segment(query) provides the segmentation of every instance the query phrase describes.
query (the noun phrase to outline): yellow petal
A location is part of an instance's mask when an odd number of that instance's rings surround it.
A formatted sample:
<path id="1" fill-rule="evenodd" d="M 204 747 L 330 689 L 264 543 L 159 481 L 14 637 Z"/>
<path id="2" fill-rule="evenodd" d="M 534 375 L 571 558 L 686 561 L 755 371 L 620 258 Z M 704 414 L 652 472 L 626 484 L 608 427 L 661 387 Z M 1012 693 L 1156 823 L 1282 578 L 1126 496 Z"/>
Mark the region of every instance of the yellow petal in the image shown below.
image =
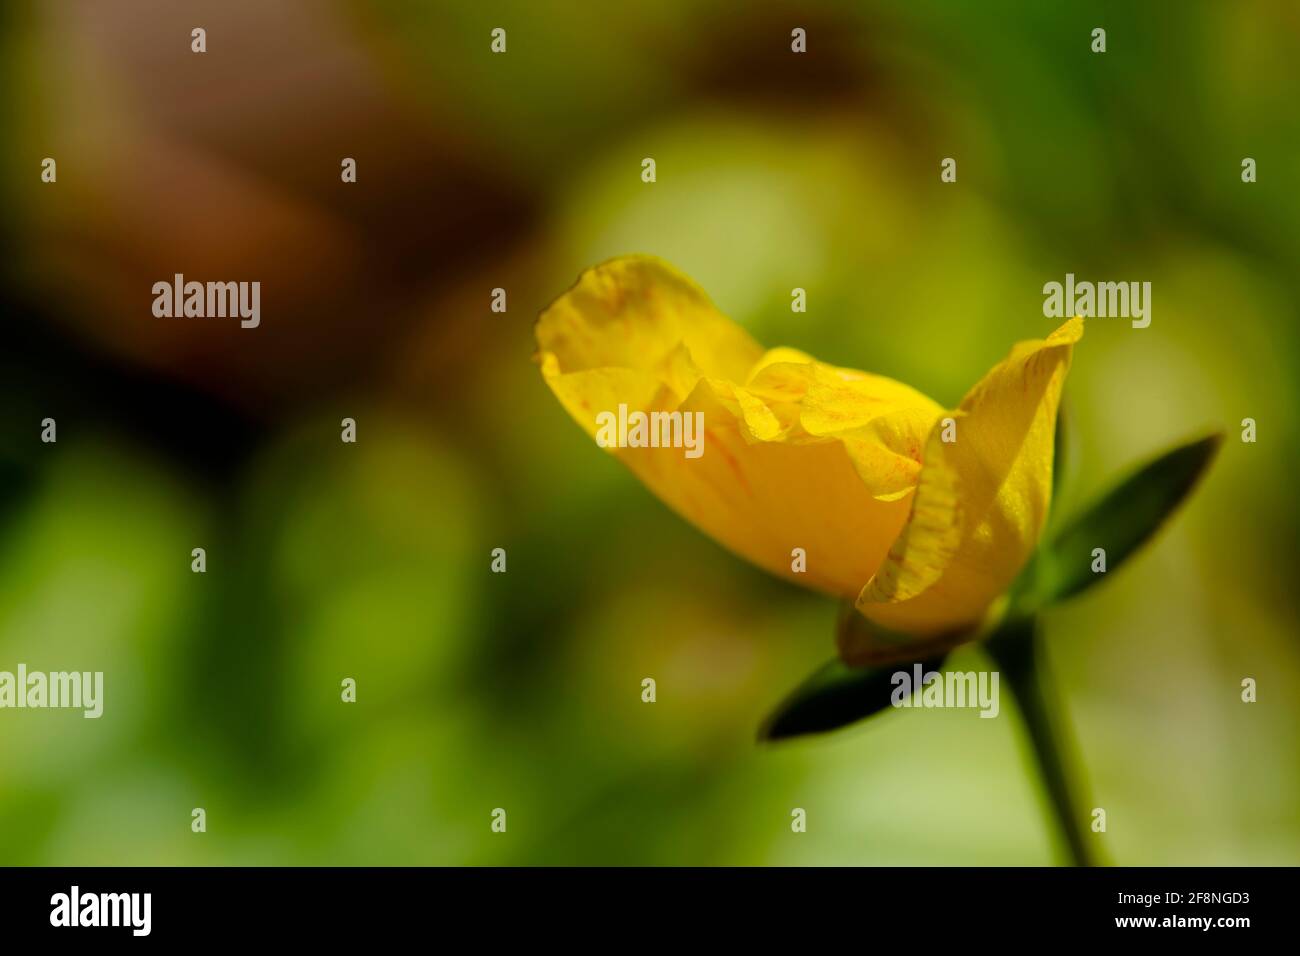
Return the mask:
<path id="1" fill-rule="evenodd" d="M 915 634 L 933 634 L 970 626 L 980 620 L 990 605 L 1010 586 L 1036 545 L 1050 506 L 1056 413 L 1073 346 L 1083 335 L 1083 320 L 1075 317 L 1045 339 L 1020 343 L 969 392 L 955 413 L 956 441 L 942 442 L 942 419 L 935 425 L 926 446 L 922 469 L 909 520 L 880 569 L 858 596 L 857 607 L 868 618 L 887 628 Z"/>
<path id="2" fill-rule="evenodd" d="M 701 375 L 741 382 L 764 351 L 744 329 L 720 314 L 697 284 L 660 260 L 646 256 L 630 256 L 608 261 L 583 273 L 576 284 L 540 315 L 535 331 L 540 353 L 555 355 L 559 369 L 566 373 L 604 367 L 615 367 L 646 372 L 667 381 L 681 400 L 692 390 Z"/>
<path id="3" fill-rule="evenodd" d="M 740 328 L 718 312 L 699 288 L 666 264 L 644 256 L 612 261 L 589 271 L 539 318 L 537 333 L 543 376 L 565 407 L 593 436 L 598 434 L 597 416 L 625 404 L 629 411 L 703 413 L 703 455 L 689 459 L 681 448 L 610 448 L 669 506 L 727 547 L 761 567 L 798 583 L 852 599 L 877 570 L 908 516 L 924 442 L 941 407 L 914 390 L 886 378 L 824 365 L 791 348 L 765 352 Z M 806 553 L 806 573 L 792 568 L 796 547 Z"/>
<path id="4" fill-rule="evenodd" d="M 835 440 L 804 442 L 765 439 L 750 425 L 756 414 L 745 407 L 756 399 L 739 386 L 713 379 L 703 379 L 679 409 L 685 413 L 702 412 L 705 425 L 704 454 L 692 461 L 677 448 L 619 448 L 617 454 L 646 485 L 677 512 L 726 547 L 768 571 L 799 584 L 840 596 L 856 594 L 882 561 L 889 546 L 907 517 L 907 500 L 881 501 L 864 481 L 843 442 Z M 795 572 L 792 558 L 797 547 L 806 554 L 806 572 Z"/>
<path id="5" fill-rule="evenodd" d="M 841 442 L 871 495 L 890 501 L 907 495 L 916 485 L 925 437 L 942 407 L 916 390 L 888 378 L 826 365 L 794 350 L 782 348 L 768 351 L 751 374 L 747 391 L 764 401 L 780 424 L 784 441 L 810 443 L 832 438 Z"/>

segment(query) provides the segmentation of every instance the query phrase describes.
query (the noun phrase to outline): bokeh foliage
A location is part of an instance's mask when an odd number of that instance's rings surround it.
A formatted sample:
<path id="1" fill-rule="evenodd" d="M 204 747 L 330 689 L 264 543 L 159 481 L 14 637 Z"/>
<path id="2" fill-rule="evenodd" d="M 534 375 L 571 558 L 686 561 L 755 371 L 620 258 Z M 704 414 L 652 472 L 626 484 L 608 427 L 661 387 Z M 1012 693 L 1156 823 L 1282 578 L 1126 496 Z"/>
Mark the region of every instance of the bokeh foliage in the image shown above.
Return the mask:
<path id="1" fill-rule="evenodd" d="M 889 3 L 491 3 L 7 3 L 3 16 L 4 341 L 0 365 L 0 665 L 105 670 L 106 714 L 0 711 L 0 863 L 1043 863 L 1052 859 L 1038 792 L 1022 765 L 1011 722 L 940 710 L 892 714 L 826 739 L 758 748 L 753 727 L 800 678 L 832 654 L 835 605 L 751 570 L 675 518 L 570 423 L 529 362 L 532 317 L 588 264 L 628 251 L 660 254 L 691 275 L 762 340 L 901 379 L 950 404 L 1017 340 L 1045 335 L 1041 285 L 1064 276 L 1153 282 L 1152 327 L 1092 321 L 1066 388 L 1074 435 L 1065 514 L 1133 463 L 1206 426 L 1228 431 L 1215 471 L 1174 526 L 1114 581 L 1044 618 L 1050 652 L 1120 864 L 1294 863 L 1300 855 L 1300 655 L 1297 650 L 1295 450 L 1300 222 L 1300 14 L 1293 3 Z M 147 289 L 170 275 L 263 281 L 263 328 L 153 319 Z M 189 28 L 206 25 L 210 53 L 189 53 Z M 340 157 L 358 158 L 358 184 L 338 183 Z M 808 29 L 809 55 L 789 54 L 791 27 Z M 359 444 L 339 444 L 337 422 L 357 418 Z M 358 704 L 337 702 L 341 677 L 359 680 Z M 58 445 L 40 445 L 38 422 L 58 418 Z M 58 185 L 39 183 L 42 157 L 59 159 Z M 488 573 L 491 548 L 507 548 L 509 573 Z M 492 27 L 508 29 L 509 53 L 488 52 Z M 1092 27 L 1108 29 L 1108 53 L 1088 52 Z M 943 156 L 958 158 L 958 183 L 939 183 Z M 1259 680 L 1259 703 L 1239 703 L 1244 676 Z M 208 574 L 189 573 L 194 546 L 208 548 Z M 209 833 L 189 832 L 193 806 L 207 808 Z M 489 832 L 493 807 L 509 810 L 508 834 Z M 1256 445 L 1236 440 L 1246 416 L 1260 423 Z M 792 287 L 808 289 L 808 313 L 789 312 Z M 507 314 L 487 310 L 495 286 L 509 290 Z M 658 703 L 640 703 L 642 677 L 658 679 Z M 641 157 L 657 158 L 658 183 L 640 182 Z M 808 810 L 808 833 L 790 833 L 791 808 Z M 1258 160 L 1259 182 L 1240 182 L 1242 157 Z"/>

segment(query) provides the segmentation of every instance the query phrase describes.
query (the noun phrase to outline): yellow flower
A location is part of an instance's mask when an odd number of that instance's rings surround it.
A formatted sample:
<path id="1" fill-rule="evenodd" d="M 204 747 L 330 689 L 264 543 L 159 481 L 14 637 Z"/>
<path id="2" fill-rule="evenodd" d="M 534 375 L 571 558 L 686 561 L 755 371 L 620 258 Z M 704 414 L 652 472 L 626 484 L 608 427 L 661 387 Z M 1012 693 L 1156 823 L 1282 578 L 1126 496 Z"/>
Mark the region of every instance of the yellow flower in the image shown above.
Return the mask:
<path id="1" fill-rule="evenodd" d="M 1033 551 L 1049 511 L 1057 402 L 1083 322 L 1072 318 L 1045 339 L 1018 343 L 952 410 L 890 378 L 825 364 L 791 348 L 763 349 L 745 330 L 722 315 L 693 281 L 656 258 L 631 255 L 593 268 L 540 315 L 536 329 L 542 375 L 558 399 L 591 436 L 609 437 L 613 416 L 681 412 L 677 422 L 703 421 L 703 444 L 693 459 L 680 447 L 607 447 L 671 508 L 734 552 L 778 576 L 855 602 L 859 613 L 889 631 L 918 636 L 941 635 L 974 627 L 1011 584 Z M 796 548 L 806 554 L 806 571 L 797 571 Z"/>

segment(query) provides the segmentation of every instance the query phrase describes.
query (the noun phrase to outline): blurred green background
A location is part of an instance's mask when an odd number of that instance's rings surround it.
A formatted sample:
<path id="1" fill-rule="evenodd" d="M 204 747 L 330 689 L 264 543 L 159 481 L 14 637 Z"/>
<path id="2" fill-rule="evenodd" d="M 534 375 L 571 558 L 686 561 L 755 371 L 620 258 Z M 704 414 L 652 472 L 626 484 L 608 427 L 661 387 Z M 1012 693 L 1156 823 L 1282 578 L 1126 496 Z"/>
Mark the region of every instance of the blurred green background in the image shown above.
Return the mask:
<path id="1" fill-rule="evenodd" d="M 1065 513 L 1140 459 L 1211 425 L 1229 432 L 1221 457 L 1189 507 L 1121 576 L 1049 616 L 1050 656 L 1079 737 L 1095 804 L 1109 813 L 1103 852 L 1120 864 L 1294 864 L 1300 861 L 1300 649 L 1297 607 L 1296 403 L 1300 328 L 1300 7 L 1293 3 L 636 2 L 48 2 L 3 5 L 3 342 L 0 353 L 0 668 L 104 670 L 105 715 L 97 722 L 70 711 L 0 711 L 0 864 L 1044 864 L 1055 860 L 1036 778 L 1023 762 L 1009 694 L 997 721 L 966 711 L 894 712 L 828 737 L 760 748 L 753 734 L 768 709 L 832 652 L 833 603 L 763 576 L 676 518 L 567 419 L 530 362 L 534 315 L 591 263 L 632 251 L 667 257 L 764 342 L 895 377 L 951 404 L 1019 339 L 1043 336 L 1042 284 L 1065 277 L 1152 282 L 1152 326 L 1093 320 L 1067 383 L 1073 436 Z M 193 279 L 262 281 L 262 324 L 153 318 L 151 284 L 179 272 Z M 358 420 L 358 444 L 339 442 L 341 417 Z M 957 158 L 958 183 L 939 182 L 941 158 Z M 191 548 L 207 548 L 208 573 L 190 573 Z M 43 417 L 57 418 L 58 444 L 39 442 Z M 358 161 L 356 185 L 338 181 L 343 156 Z M 1239 701 L 1244 676 L 1259 681 L 1259 703 Z M 190 808 L 207 809 L 208 833 L 190 832 Z M 339 702 L 342 678 L 358 680 L 358 703 Z M 808 54 L 790 53 L 792 28 L 807 29 Z M 58 184 L 39 181 L 44 156 L 57 158 Z M 192 27 L 207 29 L 207 54 L 190 53 Z M 489 52 L 492 28 L 507 29 L 507 54 Z M 488 572 L 495 547 L 508 550 L 508 573 Z M 794 286 L 808 290 L 807 314 L 789 311 Z M 1258 420 L 1258 443 L 1238 441 L 1246 416 Z M 508 810 L 508 833 L 490 832 L 493 808 Z M 645 676 L 658 680 L 658 703 L 640 702 Z M 508 313 L 488 309 L 496 286 L 508 290 Z M 657 159 L 658 182 L 640 182 L 644 156 Z M 793 807 L 808 811 L 807 833 L 790 832 Z M 1245 156 L 1258 161 L 1258 183 L 1240 182 Z M 1096 26 L 1108 30 L 1106 54 L 1089 51 Z"/>

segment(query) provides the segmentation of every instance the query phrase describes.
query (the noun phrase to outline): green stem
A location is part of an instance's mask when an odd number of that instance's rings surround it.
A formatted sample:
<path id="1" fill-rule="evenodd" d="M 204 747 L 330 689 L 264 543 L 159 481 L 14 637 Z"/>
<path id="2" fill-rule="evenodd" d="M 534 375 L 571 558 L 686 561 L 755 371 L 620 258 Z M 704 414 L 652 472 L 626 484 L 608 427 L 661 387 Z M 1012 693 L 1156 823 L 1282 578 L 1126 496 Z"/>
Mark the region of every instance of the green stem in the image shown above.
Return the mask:
<path id="1" fill-rule="evenodd" d="M 1035 617 L 1010 620 L 985 645 L 1017 699 L 1031 748 L 1041 773 L 1048 801 L 1072 864 L 1078 866 L 1094 866 L 1098 861 L 1076 795 L 1080 791 L 1071 785 L 1071 765 L 1075 758 L 1075 749 L 1067 718 L 1058 701 L 1054 686 L 1042 655 Z"/>

